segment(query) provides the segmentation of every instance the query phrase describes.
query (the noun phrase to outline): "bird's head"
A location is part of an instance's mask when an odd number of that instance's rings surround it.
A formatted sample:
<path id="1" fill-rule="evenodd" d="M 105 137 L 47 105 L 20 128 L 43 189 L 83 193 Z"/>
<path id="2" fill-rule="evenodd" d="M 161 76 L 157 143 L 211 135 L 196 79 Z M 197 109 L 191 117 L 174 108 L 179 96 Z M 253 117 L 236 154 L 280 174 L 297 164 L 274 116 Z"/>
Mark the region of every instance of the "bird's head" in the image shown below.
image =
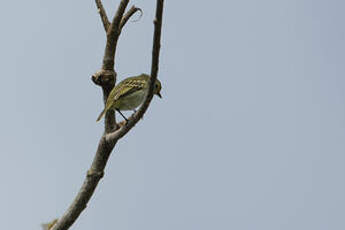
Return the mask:
<path id="1" fill-rule="evenodd" d="M 157 79 L 156 79 L 154 87 L 154 89 L 153 93 L 160 97 L 161 99 L 162 97 L 160 93 L 162 86 L 161 87 L 161 82 Z"/>

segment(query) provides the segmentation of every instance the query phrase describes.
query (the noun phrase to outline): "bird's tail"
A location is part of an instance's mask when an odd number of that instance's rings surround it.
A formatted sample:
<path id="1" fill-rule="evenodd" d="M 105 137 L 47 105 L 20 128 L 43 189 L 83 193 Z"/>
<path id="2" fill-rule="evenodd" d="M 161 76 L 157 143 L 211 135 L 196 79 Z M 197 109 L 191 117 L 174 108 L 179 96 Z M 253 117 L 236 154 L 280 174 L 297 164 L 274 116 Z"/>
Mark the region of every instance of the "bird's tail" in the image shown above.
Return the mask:
<path id="1" fill-rule="evenodd" d="M 97 119 L 96 121 L 97 123 L 100 119 L 101 121 L 101 119 L 104 115 L 106 111 L 106 109 L 104 109 L 100 114 Z"/>

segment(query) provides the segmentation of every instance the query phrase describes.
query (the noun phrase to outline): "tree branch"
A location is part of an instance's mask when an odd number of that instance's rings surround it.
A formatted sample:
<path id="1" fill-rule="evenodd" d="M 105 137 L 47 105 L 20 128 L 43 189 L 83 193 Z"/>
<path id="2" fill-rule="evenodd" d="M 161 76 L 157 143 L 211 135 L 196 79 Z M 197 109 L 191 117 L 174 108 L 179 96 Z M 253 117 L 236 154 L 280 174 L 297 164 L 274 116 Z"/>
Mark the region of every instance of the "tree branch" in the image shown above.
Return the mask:
<path id="1" fill-rule="evenodd" d="M 113 70 L 114 68 L 114 61 L 117 43 L 118 39 L 120 35 L 121 28 L 120 27 L 120 23 L 122 19 L 125 10 L 128 4 L 129 0 L 121 0 L 116 13 L 110 26 L 107 32 L 107 40 L 104 57 L 103 60 L 103 67 L 101 67 L 105 70 Z"/>
<path id="2" fill-rule="evenodd" d="M 91 78 L 94 83 L 102 87 L 103 95 L 103 101 L 106 105 L 106 101 L 111 91 L 115 84 L 116 74 L 117 73 L 113 70 L 106 70 L 102 69 L 93 74 Z M 115 114 L 114 111 L 110 111 L 106 113 L 104 121 L 105 123 L 105 133 L 113 132 L 116 128 Z"/>
<path id="3" fill-rule="evenodd" d="M 106 12 L 101 1 L 102 0 L 95 0 L 98 10 L 99 13 L 105 30 L 107 33 L 110 23 L 107 16 Z"/>
<path id="4" fill-rule="evenodd" d="M 121 30 L 133 14 L 134 15 L 138 10 L 140 13 L 140 15 L 138 20 L 140 20 L 141 17 L 143 13 L 141 9 L 134 6 L 132 6 L 128 12 L 123 16 L 121 21 L 120 24 L 120 28 Z"/>
<path id="5" fill-rule="evenodd" d="M 115 58 L 115 54 L 117 43 L 119 37 L 121 32 L 120 25 L 123 15 L 128 4 L 129 0 L 121 0 L 115 15 L 113 18 L 112 23 L 108 26 L 107 31 L 107 39 L 103 61 L 103 65 L 101 70 L 92 76 L 92 80 L 97 84 L 101 86 L 103 91 L 104 105 L 107 99 L 107 98 L 115 84 L 116 80 L 116 73 L 114 69 Z M 105 120 L 104 118 L 105 126 L 105 134 L 115 130 L 116 128 L 115 114 L 114 111 L 110 111 L 105 114 Z"/>
<path id="6" fill-rule="evenodd" d="M 150 82 L 149 87 L 149 92 L 143 104 L 137 112 L 133 115 L 131 117 L 128 123 L 119 123 L 118 128 L 115 132 L 116 127 L 114 127 L 111 133 L 111 128 L 108 123 L 115 114 L 107 113 L 105 124 L 105 132 L 101 138 L 94 158 L 83 184 L 74 200 L 68 209 L 52 228 L 52 230 L 67 230 L 74 223 L 81 213 L 86 207 L 100 180 L 103 177 L 105 168 L 110 155 L 118 140 L 130 131 L 143 116 L 149 105 L 153 96 L 154 83 L 157 78 L 159 60 L 160 42 L 162 21 L 163 7 L 164 0 L 157 0 L 156 11 L 156 17 L 154 21 L 154 31 L 152 57 Z M 97 84 L 102 85 L 104 95 L 104 99 L 106 99 L 108 95 L 110 86 L 113 86 L 115 82 L 116 74 L 113 69 L 114 63 L 114 59 L 112 62 L 112 67 L 110 62 L 107 62 L 111 56 L 115 54 L 116 45 L 118 37 L 121 31 L 120 24 L 120 19 L 123 19 L 123 14 L 129 0 L 122 0 L 120 4 L 117 12 L 111 24 L 107 34 L 107 43 L 103 65 L 103 69 L 92 76 L 92 80 Z M 123 26 L 134 13 L 130 10 L 126 15 L 129 15 L 127 20 L 125 20 Z M 112 120 L 113 124 L 115 124 L 115 119 Z M 113 39 L 112 35 L 116 35 Z"/>
<path id="7" fill-rule="evenodd" d="M 100 180 L 103 176 L 106 163 L 114 146 L 107 144 L 104 137 L 102 137 L 99 143 L 98 148 L 90 169 L 89 170 L 83 184 L 74 200 L 68 209 L 64 214 L 53 227 L 52 230 L 66 230 L 74 223 L 81 213 L 87 206 L 87 204 L 94 192 Z"/>

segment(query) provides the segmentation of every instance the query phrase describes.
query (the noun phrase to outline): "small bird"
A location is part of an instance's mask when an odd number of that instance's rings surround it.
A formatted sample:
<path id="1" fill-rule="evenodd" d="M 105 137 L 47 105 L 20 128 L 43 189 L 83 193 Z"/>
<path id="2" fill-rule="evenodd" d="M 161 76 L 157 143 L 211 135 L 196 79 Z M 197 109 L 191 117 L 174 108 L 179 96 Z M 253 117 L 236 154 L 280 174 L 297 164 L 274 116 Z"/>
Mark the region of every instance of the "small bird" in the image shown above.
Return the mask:
<path id="1" fill-rule="evenodd" d="M 149 80 L 150 76 L 146 74 L 142 74 L 137 76 L 127 78 L 122 81 L 113 88 L 108 97 L 106 103 L 105 108 L 97 118 L 97 122 L 102 118 L 107 111 L 111 110 L 115 110 L 120 113 L 121 116 L 127 121 L 129 120 L 120 112 L 127 110 L 134 110 L 143 103 L 145 99 L 148 92 L 149 86 Z M 162 87 L 160 82 L 158 79 L 155 81 L 153 93 L 157 95 L 162 98 L 160 92 Z"/>

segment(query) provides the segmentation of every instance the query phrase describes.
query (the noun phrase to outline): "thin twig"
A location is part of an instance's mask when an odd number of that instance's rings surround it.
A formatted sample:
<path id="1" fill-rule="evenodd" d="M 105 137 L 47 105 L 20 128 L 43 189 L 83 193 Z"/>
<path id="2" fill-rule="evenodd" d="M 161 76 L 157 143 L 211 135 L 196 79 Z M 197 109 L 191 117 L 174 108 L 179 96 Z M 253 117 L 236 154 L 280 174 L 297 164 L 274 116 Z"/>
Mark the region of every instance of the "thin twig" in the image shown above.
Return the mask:
<path id="1" fill-rule="evenodd" d="M 137 12 L 139 11 L 140 12 L 140 16 L 139 17 L 136 21 L 140 20 L 141 16 L 142 18 L 143 13 L 141 9 L 134 6 L 132 6 L 124 15 L 121 21 L 120 26 L 120 28 L 121 30 L 130 18 L 133 15 Z"/>
<path id="2" fill-rule="evenodd" d="M 110 23 L 107 16 L 106 12 L 101 1 L 102 0 L 95 0 L 97 7 L 99 13 L 105 30 L 107 32 L 110 25 Z"/>

